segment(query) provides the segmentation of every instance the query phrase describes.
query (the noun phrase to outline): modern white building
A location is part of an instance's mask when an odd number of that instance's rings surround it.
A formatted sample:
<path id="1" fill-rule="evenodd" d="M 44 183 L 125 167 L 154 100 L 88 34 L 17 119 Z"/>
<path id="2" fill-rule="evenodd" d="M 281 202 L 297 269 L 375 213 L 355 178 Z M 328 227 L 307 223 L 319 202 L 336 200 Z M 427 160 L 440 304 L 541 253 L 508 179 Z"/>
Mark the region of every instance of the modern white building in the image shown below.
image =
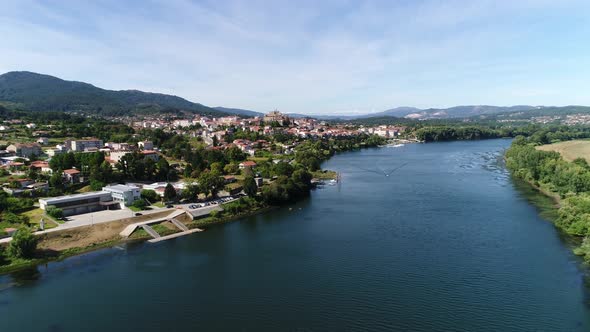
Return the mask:
<path id="1" fill-rule="evenodd" d="M 100 149 L 103 145 L 103 141 L 102 140 L 94 139 L 87 139 L 85 140 L 72 140 L 70 143 L 70 149 L 73 151 L 84 151 L 96 149 L 96 150 Z"/>
<path id="2" fill-rule="evenodd" d="M 112 205 L 118 205 L 118 202 L 114 202 L 111 193 L 107 192 L 91 192 L 87 193 L 40 199 L 39 200 L 41 210 L 47 210 L 47 206 L 54 206 L 61 209 L 65 216 L 87 213 L 104 210 L 114 206 Z"/>
<path id="3" fill-rule="evenodd" d="M 123 208 L 127 205 L 131 205 L 134 201 L 140 199 L 140 192 L 139 187 L 123 185 L 104 186 L 102 191 L 94 192 L 39 199 L 40 208 L 45 211 L 50 205 L 62 209 L 65 216 L 75 215 L 111 209 L 118 209 Z"/>
<path id="4" fill-rule="evenodd" d="M 140 199 L 140 188 L 135 186 L 116 184 L 118 185 L 114 185 L 103 187 L 103 192 L 107 192 L 111 194 L 113 200 L 122 204 L 122 206 L 120 207 L 132 205 L 135 201 Z"/>

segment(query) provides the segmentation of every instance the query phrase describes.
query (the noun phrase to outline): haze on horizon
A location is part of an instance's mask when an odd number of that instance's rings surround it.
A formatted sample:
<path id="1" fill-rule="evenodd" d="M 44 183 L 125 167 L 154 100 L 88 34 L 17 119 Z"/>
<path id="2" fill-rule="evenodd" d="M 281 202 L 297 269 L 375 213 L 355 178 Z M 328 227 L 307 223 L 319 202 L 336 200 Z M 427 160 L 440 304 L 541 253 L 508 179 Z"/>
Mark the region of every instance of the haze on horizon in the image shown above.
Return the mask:
<path id="1" fill-rule="evenodd" d="M 75 1 L 24 1 L 4 1 L 0 13 L 0 35 L 4 44 L 0 56 L 0 73 L 16 70 L 26 70 L 89 83 L 108 89 L 132 89 L 173 94 L 207 105 L 243 108 L 264 112 L 277 108 L 283 111 L 310 114 L 354 114 L 380 111 L 399 106 L 444 107 L 465 104 L 513 105 L 590 105 L 590 96 L 586 91 L 590 75 L 590 44 L 582 42 L 590 37 L 590 2 L 581 0 L 463 1 L 258 1 L 105 1 L 94 3 Z"/>

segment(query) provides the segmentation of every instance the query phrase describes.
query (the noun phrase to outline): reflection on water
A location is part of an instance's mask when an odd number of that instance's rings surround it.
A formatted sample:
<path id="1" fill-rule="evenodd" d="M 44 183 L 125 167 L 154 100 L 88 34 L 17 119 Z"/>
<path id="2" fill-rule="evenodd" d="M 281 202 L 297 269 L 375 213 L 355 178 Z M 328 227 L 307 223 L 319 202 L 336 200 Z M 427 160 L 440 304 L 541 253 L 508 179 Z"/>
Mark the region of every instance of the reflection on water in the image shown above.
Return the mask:
<path id="1" fill-rule="evenodd" d="M 543 219 L 511 181 L 502 163 L 502 152 L 511 142 L 504 140 L 407 145 L 394 149 L 370 149 L 337 155 L 323 165 L 342 174 L 340 185 L 313 191 L 310 199 L 236 222 L 212 227 L 203 233 L 157 244 L 105 250 L 41 267 L 42 280 L 30 281 L 27 286 L 10 288 L 0 293 L 1 326 L 8 331 L 188 331 L 203 330 L 276 331 L 289 330 L 336 331 L 590 331 L 589 311 L 585 304 L 583 270 L 552 225 Z M 43 312 L 50 308 L 52 313 L 42 320 L 22 320 L 22 312 Z M 24 285 L 38 274 L 34 272 L 18 279 Z M 7 275 L 0 282 L 10 284 L 17 280 Z"/>

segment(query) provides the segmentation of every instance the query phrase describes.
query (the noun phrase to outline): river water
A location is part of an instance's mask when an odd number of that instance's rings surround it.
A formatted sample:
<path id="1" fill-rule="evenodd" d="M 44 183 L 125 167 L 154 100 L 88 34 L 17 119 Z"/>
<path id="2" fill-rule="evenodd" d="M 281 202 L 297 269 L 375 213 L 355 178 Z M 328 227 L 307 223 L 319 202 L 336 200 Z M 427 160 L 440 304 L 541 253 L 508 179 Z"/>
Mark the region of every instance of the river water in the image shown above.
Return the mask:
<path id="1" fill-rule="evenodd" d="M 315 190 L 308 200 L 236 222 L 212 227 L 205 232 L 153 245 L 144 244 L 103 250 L 0 278 L 0 325 L 2 331 L 263 331 L 401 331 L 590 331 L 590 312 L 586 302 L 585 269 L 550 222 L 541 218 L 526 194 L 513 183 L 501 162 L 502 151 L 510 145 L 508 140 L 405 145 L 398 148 L 378 148 L 340 154 L 325 163 L 323 167 L 341 172 L 342 183 Z"/>

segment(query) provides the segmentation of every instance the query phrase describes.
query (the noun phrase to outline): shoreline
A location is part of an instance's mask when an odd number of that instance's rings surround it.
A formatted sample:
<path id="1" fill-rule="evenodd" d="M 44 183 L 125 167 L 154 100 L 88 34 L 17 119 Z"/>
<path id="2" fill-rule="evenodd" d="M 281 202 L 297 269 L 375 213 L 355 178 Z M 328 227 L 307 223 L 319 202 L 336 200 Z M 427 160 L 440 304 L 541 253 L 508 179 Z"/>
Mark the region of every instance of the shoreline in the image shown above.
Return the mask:
<path id="1" fill-rule="evenodd" d="M 29 260 L 20 260 L 15 263 L 0 266 L 0 275 L 5 275 L 11 273 L 20 271 L 40 265 L 50 263 L 57 263 L 69 258 L 82 255 L 107 248 L 111 248 L 119 245 L 135 243 L 144 243 L 151 239 L 151 236 L 144 234 L 137 236 L 133 236 L 126 238 L 115 239 L 97 243 L 82 247 L 73 247 L 60 251 L 56 251 L 56 255 L 36 258 Z M 205 232 L 208 227 L 225 224 L 231 222 L 237 221 L 239 219 L 256 215 L 278 208 L 277 206 L 265 206 L 254 209 L 226 216 L 216 217 L 208 217 L 196 220 L 189 221 L 185 223 L 189 229 L 202 228 Z M 67 231 L 77 230 L 75 228 L 53 232 L 56 234 Z M 125 219 L 108 222 L 111 223 L 119 223 Z M 46 250 L 40 249 L 43 251 L 54 251 L 52 250 Z"/>

